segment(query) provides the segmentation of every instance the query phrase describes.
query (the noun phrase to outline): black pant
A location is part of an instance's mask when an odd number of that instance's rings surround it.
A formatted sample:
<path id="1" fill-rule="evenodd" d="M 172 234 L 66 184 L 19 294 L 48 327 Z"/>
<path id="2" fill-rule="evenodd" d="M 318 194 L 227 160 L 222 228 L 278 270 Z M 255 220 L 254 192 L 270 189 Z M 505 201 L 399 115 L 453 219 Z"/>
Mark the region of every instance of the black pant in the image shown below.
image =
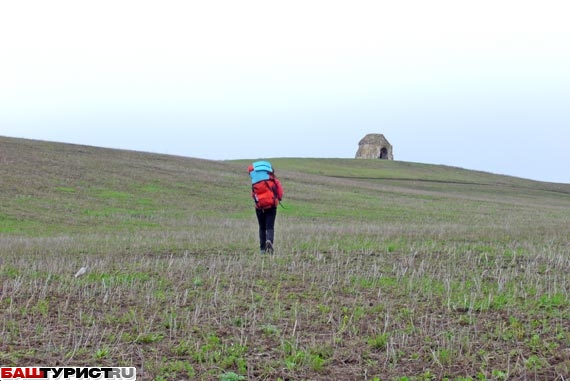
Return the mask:
<path id="1" fill-rule="evenodd" d="M 277 211 L 277 207 L 273 207 L 265 210 L 260 209 L 256 209 L 256 214 L 258 221 L 259 226 L 259 230 L 260 250 L 266 250 L 266 242 L 269 241 L 273 244 L 274 238 L 274 227 Z"/>

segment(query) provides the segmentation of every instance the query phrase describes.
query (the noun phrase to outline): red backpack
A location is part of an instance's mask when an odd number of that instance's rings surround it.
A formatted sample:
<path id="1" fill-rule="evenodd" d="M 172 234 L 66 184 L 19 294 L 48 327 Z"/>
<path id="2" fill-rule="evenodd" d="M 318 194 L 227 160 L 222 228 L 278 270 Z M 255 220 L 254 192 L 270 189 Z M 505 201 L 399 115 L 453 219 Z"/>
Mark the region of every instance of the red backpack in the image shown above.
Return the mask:
<path id="1" fill-rule="evenodd" d="M 277 192 L 277 187 L 273 178 L 272 174 L 269 179 L 258 182 L 252 185 L 252 195 L 255 201 L 256 207 L 258 209 L 267 209 L 272 207 L 276 207 L 279 203 Z"/>

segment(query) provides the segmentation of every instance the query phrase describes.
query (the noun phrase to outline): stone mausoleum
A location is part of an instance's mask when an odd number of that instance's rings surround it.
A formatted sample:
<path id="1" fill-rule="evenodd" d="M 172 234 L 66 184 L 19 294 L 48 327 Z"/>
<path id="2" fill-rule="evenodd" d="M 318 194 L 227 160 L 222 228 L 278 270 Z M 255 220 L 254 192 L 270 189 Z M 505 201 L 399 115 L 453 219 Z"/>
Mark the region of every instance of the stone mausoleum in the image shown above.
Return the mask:
<path id="1" fill-rule="evenodd" d="M 364 138 L 360 140 L 358 150 L 356 154 L 355 158 L 370 159 L 375 159 L 394 160 L 393 155 L 393 148 L 391 144 L 386 139 L 383 134 L 367 134 Z"/>

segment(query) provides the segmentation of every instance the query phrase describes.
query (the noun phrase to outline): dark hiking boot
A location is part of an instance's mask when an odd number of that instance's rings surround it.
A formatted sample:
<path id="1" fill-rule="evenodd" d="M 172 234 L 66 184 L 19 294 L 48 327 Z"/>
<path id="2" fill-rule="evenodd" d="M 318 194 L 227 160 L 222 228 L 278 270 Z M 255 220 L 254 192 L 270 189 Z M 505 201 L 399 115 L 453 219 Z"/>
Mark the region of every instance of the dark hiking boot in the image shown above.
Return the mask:
<path id="1" fill-rule="evenodd" d="M 268 240 L 266 242 L 266 253 L 269 254 L 273 254 L 274 251 L 272 242 Z"/>

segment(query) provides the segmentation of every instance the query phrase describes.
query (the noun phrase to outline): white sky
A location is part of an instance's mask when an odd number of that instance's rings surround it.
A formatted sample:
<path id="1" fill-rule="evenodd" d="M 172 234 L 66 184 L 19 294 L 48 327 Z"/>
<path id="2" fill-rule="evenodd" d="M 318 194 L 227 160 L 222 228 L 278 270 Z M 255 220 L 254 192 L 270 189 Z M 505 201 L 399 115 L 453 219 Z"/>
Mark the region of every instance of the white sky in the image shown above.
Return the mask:
<path id="1" fill-rule="evenodd" d="M 570 21 L 570 2 L 562 0 L 396 1 L 323 1 L 319 0 L 287 1 L 168 1 L 31 1 L 0 1 L 0 135 L 165 153 L 210 159 L 282 157 L 354 157 L 360 139 L 367 133 L 383 133 L 393 145 L 396 160 L 450 165 L 540 180 L 570 183 Z"/>

